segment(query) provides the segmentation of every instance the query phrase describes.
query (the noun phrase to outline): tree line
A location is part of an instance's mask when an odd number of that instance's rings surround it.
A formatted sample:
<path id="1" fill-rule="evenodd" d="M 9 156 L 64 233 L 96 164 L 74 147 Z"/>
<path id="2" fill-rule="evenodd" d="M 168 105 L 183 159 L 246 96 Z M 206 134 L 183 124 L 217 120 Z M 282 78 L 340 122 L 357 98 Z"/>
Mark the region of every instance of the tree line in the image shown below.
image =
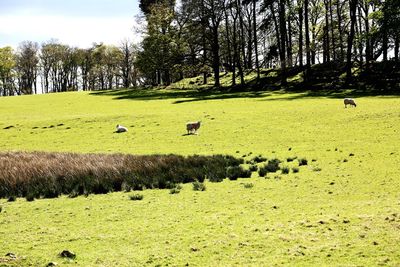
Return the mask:
<path id="1" fill-rule="evenodd" d="M 41 45 L 30 41 L 22 42 L 16 51 L 9 47 L 0 48 L 0 95 L 30 94 L 67 91 L 72 90 L 100 90 L 135 86 L 139 84 L 166 85 L 184 78 L 201 75 L 203 84 L 212 81 L 216 87 L 220 87 L 220 73 L 223 71 L 232 73 L 232 86 L 245 84 L 245 76 L 250 70 L 255 72 L 258 80 L 262 69 L 276 67 L 281 69 L 281 84 L 286 85 L 287 72 L 294 67 L 301 68 L 304 74 L 304 82 L 313 77 L 311 65 L 332 62 L 345 64 L 346 81 L 351 82 L 353 66 L 367 69 L 375 61 L 399 61 L 400 41 L 400 1 L 396 0 L 198 0 L 181 0 L 178 4 L 173 0 L 140 0 L 139 6 L 142 13 L 142 21 L 145 25 L 143 40 L 138 47 L 125 40 L 119 47 L 101 44 L 95 44 L 87 49 L 75 48 L 52 40 Z"/>
<path id="2" fill-rule="evenodd" d="M 101 44 L 93 44 L 93 46 L 87 49 L 73 47 L 51 40 L 39 46 L 38 43 L 30 41 L 21 42 L 16 51 L 9 47 L 0 48 L 0 96 L 5 96 L 27 94 L 73 91 L 82 90 L 102 90 L 122 87 L 127 88 L 136 85 L 139 79 L 138 74 L 138 70 L 134 67 L 134 63 L 137 52 L 137 47 L 129 41 L 122 41 L 120 47 Z"/>
<path id="3" fill-rule="evenodd" d="M 147 30 L 138 55 L 137 65 L 145 79 L 154 84 L 168 84 L 182 78 L 202 74 L 204 84 L 212 73 L 216 88 L 220 86 L 220 74 L 221 70 L 233 72 L 232 85 L 244 84 L 245 70 L 255 70 L 259 79 L 261 68 L 281 67 L 282 72 L 282 85 L 286 83 L 285 70 L 297 66 L 303 68 L 305 81 L 310 77 L 311 65 L 329 62 L 340 62 L 346 65 L 347 80 L 351 81 L 353 64 L 366 69 L 373 61 L 399 60 L 400 28 L 400 1 L 396 0 L 218 0 L 183 0 L 177 5 L 169 0 L 140 0 L 140 6 L 147 24 Z"/>

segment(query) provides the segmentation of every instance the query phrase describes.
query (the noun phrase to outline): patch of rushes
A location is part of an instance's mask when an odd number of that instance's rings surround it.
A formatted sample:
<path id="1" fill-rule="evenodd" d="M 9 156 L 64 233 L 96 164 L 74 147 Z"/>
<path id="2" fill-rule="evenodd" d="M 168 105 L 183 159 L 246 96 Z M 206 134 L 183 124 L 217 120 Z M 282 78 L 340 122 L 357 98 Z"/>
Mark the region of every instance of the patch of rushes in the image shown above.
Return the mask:
<path id="1" fill-rule="evenodd" d="M 203 182 L 205 178 L 213 182 L 222 181 L 226 176 L 227 169 L 244 171 L 238 167 L 243 161 L 232 156 L 222 155 L 202 156 L 196 155 L 187 157 L 176 155 L 151 155 L 141 156 L 121 154 L 87 154 L 32 152 L 9 152 L 0 154 L 0 198 L 8 198 L 11 202 L 17 197 L 26 197 L 30 201 L 36 198 L 53 198 L 63 194 L 75 197 L 79 195 L 100 194 L 116 191 L 142 190 L 148 188 L 172 189 L 179 183 Z"/>

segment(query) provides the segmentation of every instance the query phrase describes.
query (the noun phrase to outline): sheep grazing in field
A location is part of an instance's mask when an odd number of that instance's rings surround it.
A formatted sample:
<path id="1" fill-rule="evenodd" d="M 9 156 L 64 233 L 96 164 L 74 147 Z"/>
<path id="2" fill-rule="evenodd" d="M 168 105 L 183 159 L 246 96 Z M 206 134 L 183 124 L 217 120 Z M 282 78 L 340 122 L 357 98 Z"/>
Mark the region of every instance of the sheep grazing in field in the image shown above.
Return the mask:
<path id="1" fill-rule="evenodd" d="M 202 121 L 196 121 L 198 122 L 188 122 L 186 125 L 186 127 L 188 134 L 194 134 L 198 132 L 196 131 L 200 128 L 201 122 Z"/>
<path id="2" fill-rule="evenodd" d="M 126 132 L 129 130 L 127 128 L 123 126 L 118 124 L 116 127 L 116 132 L 119 133 Z"/>
<path id="3" fill-rule="evenodd" d="M 347 104 L 348 105 L 356 107 L 357 106 L 354 99 L 349 98 L 345 98 L 344 101 L 345 108 L 347 108 Z"/>

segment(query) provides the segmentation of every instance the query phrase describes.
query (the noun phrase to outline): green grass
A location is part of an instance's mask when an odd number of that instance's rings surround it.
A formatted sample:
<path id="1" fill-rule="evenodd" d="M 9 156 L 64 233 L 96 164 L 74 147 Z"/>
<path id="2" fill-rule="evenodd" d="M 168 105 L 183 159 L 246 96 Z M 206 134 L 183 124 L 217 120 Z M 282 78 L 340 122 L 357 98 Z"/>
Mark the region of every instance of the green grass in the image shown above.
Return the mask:
<path id="1" fill-rule="evenodd" d="M 357 108 L 345 108 L 341 99 L 330 96 L 309 97 L 308 93 L 251 93 L 209 94 L 186 91 L 161 91 L 143 92 L 117 91 L 98 94 L 70 93 L 0 98 L 0 150 L 95 152 L 145 154 L 161 153 L 192 154 L 230 154 L 250 160 L 256 155 L 284 160 L 293 157 L 309 159 L 308 165 L 299 167 L 299 172 L 286 174 L 270 173 L 264 178 L 259 178 L 254 172 L 252 178 L 218 183 L 206 182 L 206 191 L 193 191 L 192 184 L 184 184 L 179 194 L 170 194 L 168 190 L 144 190 L 142 201 L 130 201 L 131 192 L 71 198 L 44 199 L 28 202 L 21 197 L 15 202 L 0 201 L 0 266 L 44 266 L 53 260 L 61 265 L 94 266 L 184 266 L 267 266 L 280 265 L 303 266 L 375 266 L 381 264 L 396 266 L 400 264 L 400 179 L 400 138 L 400 98 L 388 97 L 357 97 Z M 202 124 L 198 135 L 186 136 L 185 122 L 201 119 Z M 59 258 L 57 254 L 66 249 L 74 251 L 78 257 L 72 262 Z M 129 132 L 122 134 L 113 133 L 116 123 L 129 127 Z M 6 262 L 8 252 L 14 252 L 20 259 Z M 298 160 L 282 163 L 292 169 L 298 166 Z M 253 188 L 245 188 L 242 183 L 253 183 Z M 14 128 L 2 129 L 12 124 Z"/>

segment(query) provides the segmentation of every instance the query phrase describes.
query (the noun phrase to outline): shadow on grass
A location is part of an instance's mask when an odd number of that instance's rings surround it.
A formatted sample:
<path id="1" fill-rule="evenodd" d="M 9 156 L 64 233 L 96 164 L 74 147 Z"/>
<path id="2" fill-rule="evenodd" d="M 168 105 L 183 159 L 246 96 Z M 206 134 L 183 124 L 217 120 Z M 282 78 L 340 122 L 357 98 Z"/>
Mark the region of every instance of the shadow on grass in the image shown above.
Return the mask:
<path id="1" fill-rule="evenodd" d="M 272 95 L 273 91 L 240 91 L 224 89 L 220 90 L 210 89 L 199 91 L 200 90 L 186 89 L 125 89 L 123 90 L 113 90 L 92 92 L 91 95 L 98 96 L 110 96 L 117 100 L 160 100 L 177 99 L 172 103 L 177 104 L 189 102 L 212 100 L 219 100 L 237 98 L 260 98 Z"/>
<path id="2" fill-rule="evenodd" d="M 262 84 L 250 85 L 246 87 L 242 87 L 215 89 L 206 89 L 202 90 L 188 89 L 131 89 L 113 90 L 92 92 L 91 95 L 96 96 L 109 96 L 116 100 L 162 100 L 175 99 L 174 104 L 211 100 L 217 100 L 241 98 L 263 98 L 262 101 L 288 100 L 292 100 L 308 98 L 329 98 L 338 99 L 348 97 L 352 98 L 373 96 L 390 97 L 400 97 L 400 91 L 374 90 L 345 89 L 341 90 L 300 90 L 290 89 L 268 88 L 268 90 L 262 89 Z M 269 96 L 278 96 L 275 98 L 265 98 Z"/>

